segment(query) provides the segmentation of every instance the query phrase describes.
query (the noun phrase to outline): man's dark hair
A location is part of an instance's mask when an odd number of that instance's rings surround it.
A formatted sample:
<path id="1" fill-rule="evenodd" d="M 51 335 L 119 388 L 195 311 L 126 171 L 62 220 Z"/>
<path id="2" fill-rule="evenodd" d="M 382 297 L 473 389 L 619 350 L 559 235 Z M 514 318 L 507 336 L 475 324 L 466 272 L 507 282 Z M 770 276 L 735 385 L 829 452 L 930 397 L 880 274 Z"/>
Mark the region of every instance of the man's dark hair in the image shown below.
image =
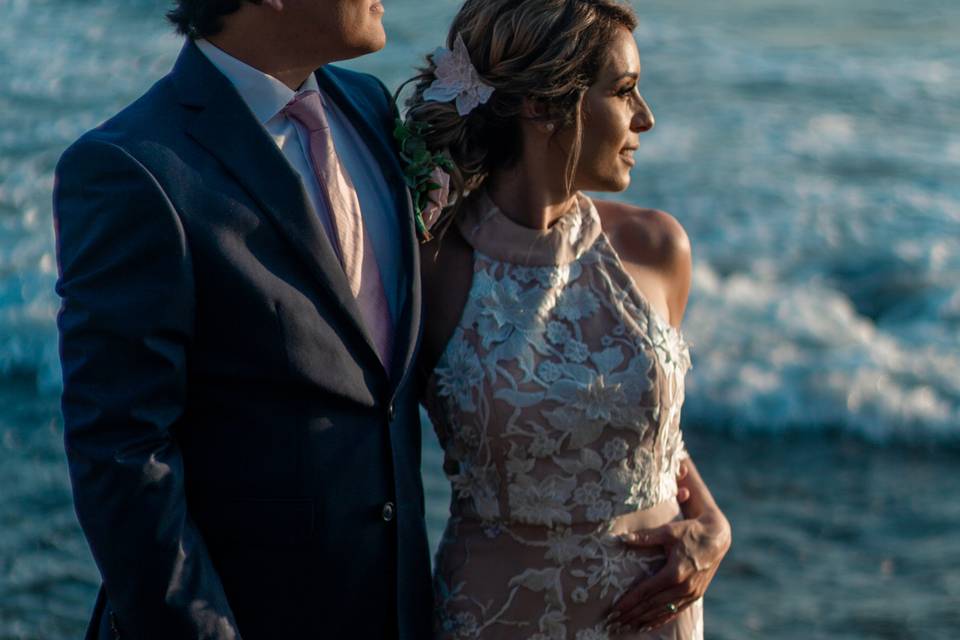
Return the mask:
<path id="1" fill-rule="evenodd" d="M 205 38 L 218 33 L 222 28 L 222 17 L 237 11 L 244 2 L 251 2 L 259 5 L 263 0 L 175 0 L 175 7 L 166 14 L 168 19 L 176 28 L 177 32 L 192 39 Z"/>

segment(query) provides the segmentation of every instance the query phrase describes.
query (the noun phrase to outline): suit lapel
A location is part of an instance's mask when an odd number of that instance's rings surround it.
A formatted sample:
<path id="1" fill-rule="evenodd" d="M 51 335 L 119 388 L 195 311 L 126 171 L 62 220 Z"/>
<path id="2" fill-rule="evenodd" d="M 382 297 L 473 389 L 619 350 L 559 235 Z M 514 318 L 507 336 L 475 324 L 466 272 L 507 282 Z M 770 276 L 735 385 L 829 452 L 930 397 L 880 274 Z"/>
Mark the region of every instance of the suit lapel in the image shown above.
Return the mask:
<path id="1" fill-rule="evenodd" d="M 315 73 L 319 86 L 337 105 L 350 121 L 367 145 L 369 151 L 377 161 L 391 189 L 402 234 L 398 241 L 402 243 L 403 275 L 401 279 L 400 301 L 395 326 L 394 354 L 391 379 L 397 386 L 411 366 L 419 338 L 421 305 L 419 273 L 419 250 L 411 198 L 405 183 L 392 137 L 392 123 L 377 121 L 375 114 L 383 112 L 373 106 L 359 103 L 359 92 L 348 92 L 330 69 L 324 66 Z"/>
<path id="2" fill-rule="evenodd" d="M 320 285 L 333 299 L 332 312 L 341 314 L 356 328 L 372 358 L 379 364 L 371 339 L 364 327 L 361 315 L 335 251 L 309 201 L 301 181 L 264 128 L 256 120 L 232 85 L 191 42 L 183 49 L 172 74 L 182 103 L 188 109 L 186 132 L 220 162 L 269 217 Z"/>

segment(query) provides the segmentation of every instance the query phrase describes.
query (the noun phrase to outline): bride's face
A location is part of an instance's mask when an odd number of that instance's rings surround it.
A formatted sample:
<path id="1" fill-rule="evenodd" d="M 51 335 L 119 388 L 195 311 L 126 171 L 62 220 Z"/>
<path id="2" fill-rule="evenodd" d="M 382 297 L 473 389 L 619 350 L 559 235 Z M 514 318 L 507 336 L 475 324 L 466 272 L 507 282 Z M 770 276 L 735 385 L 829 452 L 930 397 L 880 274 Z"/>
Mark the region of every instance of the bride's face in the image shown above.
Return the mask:
<path id="1" fill-rule="evenodd" d="M 630 184 L 630 171 L 634 164 L 634 154 L 639 145 L 639 134 L 654 127 L 654 116 L 639 92 L 640 58 L 632 33 L 624 28 L 618 30 L 604 65 L 600 71 L 596 82 L 588 89 L 583 101 L 583 126 L 581 152 L 575 175 L 574 186 L 581 190 L 606 191 L 622 191 Z"/>

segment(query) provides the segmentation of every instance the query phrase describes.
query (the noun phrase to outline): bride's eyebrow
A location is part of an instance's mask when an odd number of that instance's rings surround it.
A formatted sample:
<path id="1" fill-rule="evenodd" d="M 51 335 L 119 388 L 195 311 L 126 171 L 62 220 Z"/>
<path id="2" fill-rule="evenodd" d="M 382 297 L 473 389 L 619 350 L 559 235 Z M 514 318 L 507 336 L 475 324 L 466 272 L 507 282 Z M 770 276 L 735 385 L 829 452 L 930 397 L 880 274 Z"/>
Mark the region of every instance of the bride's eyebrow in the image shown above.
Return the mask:
<path id="1" fill-rule="evenodd" d="M 625 78 L 629 78 L 635 81 L 639 80 L 639 72 L 634 72 L 625 72 L 618 75 L 614 80 L 614 82 L 618 82 Z"/>

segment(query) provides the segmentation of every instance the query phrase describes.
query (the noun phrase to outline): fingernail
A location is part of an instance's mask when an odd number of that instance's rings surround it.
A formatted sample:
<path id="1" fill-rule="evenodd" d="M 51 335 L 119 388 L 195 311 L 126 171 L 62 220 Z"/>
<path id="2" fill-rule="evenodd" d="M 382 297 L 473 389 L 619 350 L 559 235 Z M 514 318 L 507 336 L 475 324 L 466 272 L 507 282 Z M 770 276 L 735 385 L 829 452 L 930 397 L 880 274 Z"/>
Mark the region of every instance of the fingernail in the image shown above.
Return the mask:
<path id="1" fill-rule="evenodd" d="M 621 614 L 621 612 L 616 610 L 612 612 L 606 617 L 605 622 L 610 623 L 611 623 L 619 618 Z"/>

